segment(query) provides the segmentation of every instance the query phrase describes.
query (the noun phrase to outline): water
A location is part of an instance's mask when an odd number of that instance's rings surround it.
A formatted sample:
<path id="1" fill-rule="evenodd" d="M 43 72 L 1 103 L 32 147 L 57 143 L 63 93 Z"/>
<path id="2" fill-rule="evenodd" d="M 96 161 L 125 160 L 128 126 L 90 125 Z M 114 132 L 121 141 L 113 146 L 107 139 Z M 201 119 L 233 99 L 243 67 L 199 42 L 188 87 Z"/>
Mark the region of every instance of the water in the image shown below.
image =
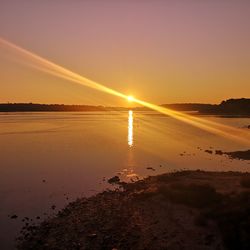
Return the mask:
<path id="1" fill-rule="evenodd" d="M 118 174 L 126 180 L 141 178 L 150 175 L 181 169 L 198 169 L 224 171 L 232 170 L 241 171 L 250 171 L 249 161 L 231 160 L 224 156 L 206 154 L 203 150 L 211 148 L 226 151 L 247 150 L 250 146 L 240 144 L 198 129 L 169 117 L 160 115 L 154 112 L 131 112 L 89 112 L 55 113 L 6 113 L 0 114 L 0 157 L 1 161 L 0 176 L 0 200 L 1 204 L 0 217 L 0 249 L 13 249 L 14 239 L 23 224 L 21 220 L 26 216 L 34 218 L 38 216 L 45 219 L 44 213 L 52 214 L 69 202 L 80 196 L 89 196 L 102 190 L 108 186 L 104 180 Z M 250 118 L 231 118 L 205 117 L 207 119 L 240 128 L 250 124 Z M 9 219 L 8 215 L 18 215 L 18 219 Z M 56 205 L 56 210 L 51 210 L 52 205 Z"/>

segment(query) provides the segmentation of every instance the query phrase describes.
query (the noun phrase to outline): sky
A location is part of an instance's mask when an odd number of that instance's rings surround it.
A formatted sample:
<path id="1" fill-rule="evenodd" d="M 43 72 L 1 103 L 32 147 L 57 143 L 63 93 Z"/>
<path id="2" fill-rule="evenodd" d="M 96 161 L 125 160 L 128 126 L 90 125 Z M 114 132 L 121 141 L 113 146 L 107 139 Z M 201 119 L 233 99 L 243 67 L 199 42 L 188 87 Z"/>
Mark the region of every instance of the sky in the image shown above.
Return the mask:
<path id="1" fill-rule="evenodd" d="M 132 95 L 140 99 L 157 104 L 187 102 L 218 103 L 224 99 L 246 97 L 250 97 L 250 17 L 250 1 L 242 0 L 114 0 L 0 0 L 0 37 L 50 60 L 90 79 L 128 95 Z M 27 66 L 27 62 L 14 51 L 10 51 L 0 44 L 0 102 L 19 102 L 112 105 L 126 106 L 126 101 L 120 98 L 75 84 L 66 80 L 60 79 Z"/>

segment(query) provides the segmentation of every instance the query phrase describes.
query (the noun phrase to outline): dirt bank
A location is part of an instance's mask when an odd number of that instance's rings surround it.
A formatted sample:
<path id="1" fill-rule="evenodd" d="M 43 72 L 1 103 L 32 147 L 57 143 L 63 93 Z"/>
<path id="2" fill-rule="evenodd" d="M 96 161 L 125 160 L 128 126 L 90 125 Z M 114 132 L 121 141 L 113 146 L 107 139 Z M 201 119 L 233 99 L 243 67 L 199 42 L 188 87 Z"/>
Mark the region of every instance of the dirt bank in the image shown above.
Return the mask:
<path id="1" fill-rule="evenodd" d="M 150 177 L 144 180 L 129 184 L 121 183 L 119 188 L 114 191 L 107 191 L 86 199 L 79 199 L 71 203 L 56 215 L 37 226 L 26 226 L 18 240 L 18 249 L 41 249 L 45 250 L 74 249 L 133 249 L 137 250 L 142 249 L 196 250 L 201 249 L 250 249 L 250 174 L 231 172 L 222 173 L 218 172 L 187 171 Z"/>

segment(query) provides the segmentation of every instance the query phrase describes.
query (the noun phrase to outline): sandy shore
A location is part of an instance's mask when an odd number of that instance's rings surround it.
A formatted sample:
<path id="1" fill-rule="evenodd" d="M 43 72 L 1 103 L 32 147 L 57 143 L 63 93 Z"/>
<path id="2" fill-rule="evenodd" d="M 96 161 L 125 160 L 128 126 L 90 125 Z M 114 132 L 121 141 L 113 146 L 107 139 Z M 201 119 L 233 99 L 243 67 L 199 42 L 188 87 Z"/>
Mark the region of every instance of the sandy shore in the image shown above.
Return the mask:
<path id="1" fill-rule="evenodd" d="M 144 180 L 128 184 L 118 182 L 116 190 L 104 192 L 92 197 L 79 199 L 71 203 L 67 206 L 54 217 L 48 219 L 37 226 L 27 225 L 18 240 L 18 249 L 44 249 L 56 250 L 63 249 L 127 249 L 158 249 L 180 250 L 217 249 L 250 249 L 250 174 L 234 172 L 207 172 L 196 170 L 198 171 L 185 171 L 149 177 Z"/>

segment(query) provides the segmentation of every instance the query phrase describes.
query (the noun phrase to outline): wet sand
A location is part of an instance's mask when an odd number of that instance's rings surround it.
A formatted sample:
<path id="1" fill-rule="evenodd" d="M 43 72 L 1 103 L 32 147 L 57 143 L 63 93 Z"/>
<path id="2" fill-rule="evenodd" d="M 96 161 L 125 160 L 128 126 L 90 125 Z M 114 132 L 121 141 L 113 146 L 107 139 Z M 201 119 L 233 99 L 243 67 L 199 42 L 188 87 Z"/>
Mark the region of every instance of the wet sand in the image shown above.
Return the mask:
<path id="1" fill-rule="evenodd" d="M 134 183 L 122 183 L 116 178 L 114 190 L 108 190 L 89 198 L 81 198 L 69 204 L 55 216 L 47 219 L 39 225 L 26 225 L 18 240 L 18 249 L 130 249 L 168 249 L 172 250 L 179 249 L 250 249 L 250 238 L 249 234 L 250 224 L 250 174 L 235 172 L 207 172 L 199 170 L 195 171 L 184 171 L 150 177 Z"/>

